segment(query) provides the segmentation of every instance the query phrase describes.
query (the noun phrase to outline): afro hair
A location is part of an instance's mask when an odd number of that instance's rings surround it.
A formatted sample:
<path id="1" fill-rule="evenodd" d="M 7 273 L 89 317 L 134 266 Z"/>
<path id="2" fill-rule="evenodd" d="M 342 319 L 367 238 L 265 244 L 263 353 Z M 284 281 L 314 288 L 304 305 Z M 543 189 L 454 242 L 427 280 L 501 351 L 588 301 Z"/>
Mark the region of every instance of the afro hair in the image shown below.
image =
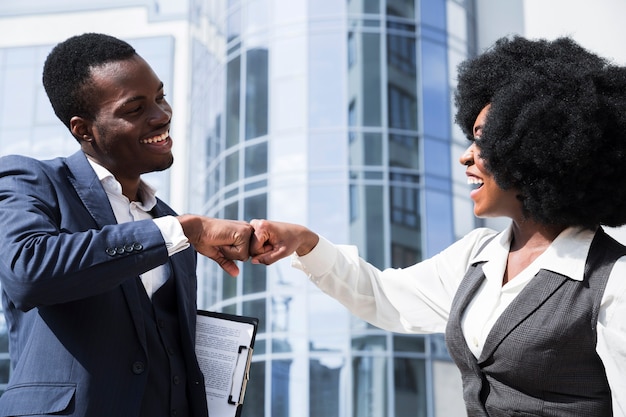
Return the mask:
<path id="1" fill-rule="evenodd" d="M 42 79 L 44 87 L 56 115 L 69 129 L 70 119 L 75 116 L 90 118 L 94 116 L 94 111 L 91 107 L 88 93 L 85 88 L 89 85 L 91 78 L 91 69 L 112 62 L 124 60 L 133 57 L 136 53 L 135 49 L 124 41 L 108 35 L 96 33 L 87 33 L 69 38 L 55 46 L 47 57 L 44 66 Z"/>
<path id="2" fill-rule="evenodd" d="M 581 47 L 569 38 L 560 38 L 552 41 L 527 39 L 518 36 L 499 40 L 484 53 L 460 64 L 457 89 L 455 93 L 456 121 L 470 140 L 476 117 L 487 104 L 491 104 L 481 136 L 476 143 L 487 167 L 501 188 L 517 190 L 526 215 L 539 223 L 594 228 L 599 225 L 618 226 L 626 224 L 626 68 L 614 65 Z"/>

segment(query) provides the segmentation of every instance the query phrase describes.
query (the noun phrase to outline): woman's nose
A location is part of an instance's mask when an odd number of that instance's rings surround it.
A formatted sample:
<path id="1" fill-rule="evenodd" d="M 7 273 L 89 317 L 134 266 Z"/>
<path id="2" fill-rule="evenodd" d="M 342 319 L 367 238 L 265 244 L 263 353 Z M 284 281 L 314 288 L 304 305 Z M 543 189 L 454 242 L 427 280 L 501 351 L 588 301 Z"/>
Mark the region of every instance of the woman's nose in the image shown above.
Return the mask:
<path id="1" fill-rule="evenodd" d="M 464 152 L 461 156 L 459 160 L 462 165 L 468 166 L 473 165 L 474 161 L 474 155 L 475 145 L 473 142 Z"/>

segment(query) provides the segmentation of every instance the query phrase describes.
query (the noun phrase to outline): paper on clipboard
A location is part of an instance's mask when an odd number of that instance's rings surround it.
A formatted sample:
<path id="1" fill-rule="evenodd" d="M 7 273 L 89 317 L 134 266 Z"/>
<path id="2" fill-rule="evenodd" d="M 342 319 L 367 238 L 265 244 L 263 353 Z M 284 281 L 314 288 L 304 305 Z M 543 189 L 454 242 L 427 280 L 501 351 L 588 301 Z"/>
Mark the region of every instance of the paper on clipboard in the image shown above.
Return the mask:
<path id="1" fill-rule="evenodd" d="M 196 355 L 205 379 L 205 390 L 210 417 L 238 417 L 241 413 L 245 392 L 249 378 L 249 372 L 258 322 L 257 318 L 198 310 L 196 330 Z"/>

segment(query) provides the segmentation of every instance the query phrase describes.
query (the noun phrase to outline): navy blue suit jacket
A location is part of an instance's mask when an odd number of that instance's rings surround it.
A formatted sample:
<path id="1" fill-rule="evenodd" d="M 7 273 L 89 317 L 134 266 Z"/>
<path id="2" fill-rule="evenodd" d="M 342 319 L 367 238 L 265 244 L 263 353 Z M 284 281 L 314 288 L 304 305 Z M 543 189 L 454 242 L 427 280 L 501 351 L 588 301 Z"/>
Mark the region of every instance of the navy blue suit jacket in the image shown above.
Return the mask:
<path id="1" fill-rule="evenodd" d="M 207 416 L 207 410 L 203 378 L 194 353 L 196 309 L 196 252 L 190 248 L 169 258 L 161 233 L 151 219 L 117 224 L 104 189 L 82 151 L 69 157 L 43 161 L 17 156 L 0 158 L 0 276 L 3 306 L 8 328 L 12 371 L 8 388 L 0 398 L 0 416 L 43 415 L 54 413 L 70 416 L 108 417 L 115 416 L 129 417 L 138 415 L 149 368 L 168 365 L 150 362 L 147 353 L 144 323 L 136 280 L 141 273 L 170 261 L 176 283 L 182 342 L 190 390 L 191 409 L 194 416 Z M 160 200 L 153 211 L 154 217 L 176 214 Z"/>

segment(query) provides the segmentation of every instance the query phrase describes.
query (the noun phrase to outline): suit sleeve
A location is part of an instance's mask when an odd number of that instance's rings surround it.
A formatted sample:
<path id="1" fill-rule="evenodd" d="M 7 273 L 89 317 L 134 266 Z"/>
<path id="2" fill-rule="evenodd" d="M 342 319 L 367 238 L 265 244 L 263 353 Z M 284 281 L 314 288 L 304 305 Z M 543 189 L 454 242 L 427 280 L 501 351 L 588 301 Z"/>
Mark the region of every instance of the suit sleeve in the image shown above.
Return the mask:
<path id="1" fill-rule="evenodd" d="M 2 287 L 15 307 L 25 311 L 38 306 L 56 304 L 85 298 L 111 290 L 125 281 L 166 262 L 168 258 L 166 246 L 158 227 L 150 220 L 99 226 L 74 189 L 62 164 L 46 164 L 30 158 L 13 156 L 0 159 L 0 278 Z M 102 204 L 110 208 L 106 195 L 98 182 L 92 192 L 101 194 Z"/>

